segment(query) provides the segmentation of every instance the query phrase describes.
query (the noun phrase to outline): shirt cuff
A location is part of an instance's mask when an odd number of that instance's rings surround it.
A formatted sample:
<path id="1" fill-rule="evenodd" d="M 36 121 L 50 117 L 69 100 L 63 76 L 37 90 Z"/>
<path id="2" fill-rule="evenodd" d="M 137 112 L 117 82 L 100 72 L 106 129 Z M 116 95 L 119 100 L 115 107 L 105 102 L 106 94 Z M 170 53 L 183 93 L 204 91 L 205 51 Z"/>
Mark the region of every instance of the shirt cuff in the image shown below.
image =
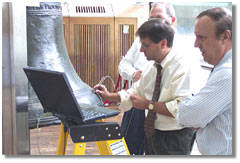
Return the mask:
<path id="1" fill-rule="evenodd" d="M 121 101 L 119 107 L 119 109 L 123 111 L 127 111 L 131 109 L 132 107 L 132 103 L 130 99 L 130 95 L 124 90 L 122 90 L 117 93 L 120 95 Z"/>
<path id="2" fill-rule="evenodd" d="M 138 70 L 134 69 L 130 69 L 129 72 L 128 76 L 129 74 L 128 78 L 132 80 L 133 80 L 133 74 Z"/>
<path id="3" fill-rule="evenodd" d="M 176 101 L 172 101 L 164 104 L 166 105 L 166 106 L 168 110 L 174 117 L 175 119 L 176 117 L 178 105 Z"/>

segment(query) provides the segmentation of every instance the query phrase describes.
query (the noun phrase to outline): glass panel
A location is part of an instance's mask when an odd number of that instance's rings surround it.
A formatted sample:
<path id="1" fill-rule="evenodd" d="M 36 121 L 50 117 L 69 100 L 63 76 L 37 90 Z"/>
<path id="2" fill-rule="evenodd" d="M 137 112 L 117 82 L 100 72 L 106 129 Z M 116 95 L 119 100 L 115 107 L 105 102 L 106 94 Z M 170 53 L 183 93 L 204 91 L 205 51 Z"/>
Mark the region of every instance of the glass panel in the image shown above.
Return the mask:
<path id="1" fill-rule="evenodd" d="M 190 55 L 193 55 L 200 58 L 202 64 L 206 66 L 210 66 L 205 61 L 204 63 L 203 58 L 200 53 L 199 49 L 194 47 L 195 38 L 194 31 L 194 24 L 196 16 L 201 12 L 210 8 L 219 7 L 224 7 L 230 9 L 232 12 L 232 3 L 230 2 L 191 2 L 193 3 L 188 2 L 182 3 L 178 2 L 174 2 L 170 4 L 172 4 L 175 10 L 177 19 L 177 24 L 176 26 L 178 35 L 177 36 L 177 46 L 181 46 L 183 50 L 187 49 L 188 53 L 193 53 Z"/>

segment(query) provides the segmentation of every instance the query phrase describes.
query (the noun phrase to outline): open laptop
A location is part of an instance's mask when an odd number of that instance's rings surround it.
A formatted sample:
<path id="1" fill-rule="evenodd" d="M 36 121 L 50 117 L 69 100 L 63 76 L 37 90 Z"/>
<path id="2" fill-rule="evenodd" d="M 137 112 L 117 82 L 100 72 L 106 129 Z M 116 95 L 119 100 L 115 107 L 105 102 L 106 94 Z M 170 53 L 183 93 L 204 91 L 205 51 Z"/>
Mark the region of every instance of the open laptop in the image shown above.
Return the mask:
<path id="1" fill-rule="evenodd" d="M 120 113 L 116 110 L 109 109 L 95 105 L 92 105 L 80 103 L 79 104 L 75 96 L 67 78 L 64 72 L 60 72 L 32 67 L 25 67 L 24 70 L 30 83 L 41 103 L 44 109 L 44 112 L 52 112 L 56 116 L 67 121 L 78 123 L 88 123 L 97 120 L 114 116 Z"/>

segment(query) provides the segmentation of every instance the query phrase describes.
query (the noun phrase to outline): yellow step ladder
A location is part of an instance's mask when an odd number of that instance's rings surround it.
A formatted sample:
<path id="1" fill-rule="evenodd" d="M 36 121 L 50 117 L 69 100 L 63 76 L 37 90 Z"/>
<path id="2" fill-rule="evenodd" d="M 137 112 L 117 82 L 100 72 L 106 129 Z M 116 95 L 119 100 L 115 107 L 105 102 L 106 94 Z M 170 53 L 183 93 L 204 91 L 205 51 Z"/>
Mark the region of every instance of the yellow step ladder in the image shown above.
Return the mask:
<path id="1" fill-rule="evenodd" d="M 70 125 L 65 123 L 61 123 L 60 131 L 57 150 L 57 155 L 65 155 L 66 153 L 69 133 L 71 137 L 74 144 L 74 148 L 73 155 L 85 155 L 86 143 L 89 142 L 95 142 L 98 149 L 100 155 L 129 155 L 128 147 L 127 146 L 124 138 L 121 134 L 120 127 L 117 123 L 113 122 L 104 122 L 103 120 L 99 120 L 92 124 L 77 125 Z"/>

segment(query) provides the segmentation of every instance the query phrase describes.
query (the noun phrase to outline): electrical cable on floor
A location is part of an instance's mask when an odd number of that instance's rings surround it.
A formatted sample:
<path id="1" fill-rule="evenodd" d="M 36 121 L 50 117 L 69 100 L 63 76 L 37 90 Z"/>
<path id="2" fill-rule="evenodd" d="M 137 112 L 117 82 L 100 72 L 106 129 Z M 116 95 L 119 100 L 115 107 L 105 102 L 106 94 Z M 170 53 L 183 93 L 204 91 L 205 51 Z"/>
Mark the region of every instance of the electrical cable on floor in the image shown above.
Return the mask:
<path id="1" fill-rule="evenodd" d="M 53 116 L 53 113 L 49 112 L 43 114 L 38 118 L 37 127 L 37 134 L 36 132 L 37 138 L 37 146 L 39 154 L 40 156 L 41 154 L 39 146 L 38 137 L 38 131 L 41 118 L 50 117 L 48 116 Z"/>

